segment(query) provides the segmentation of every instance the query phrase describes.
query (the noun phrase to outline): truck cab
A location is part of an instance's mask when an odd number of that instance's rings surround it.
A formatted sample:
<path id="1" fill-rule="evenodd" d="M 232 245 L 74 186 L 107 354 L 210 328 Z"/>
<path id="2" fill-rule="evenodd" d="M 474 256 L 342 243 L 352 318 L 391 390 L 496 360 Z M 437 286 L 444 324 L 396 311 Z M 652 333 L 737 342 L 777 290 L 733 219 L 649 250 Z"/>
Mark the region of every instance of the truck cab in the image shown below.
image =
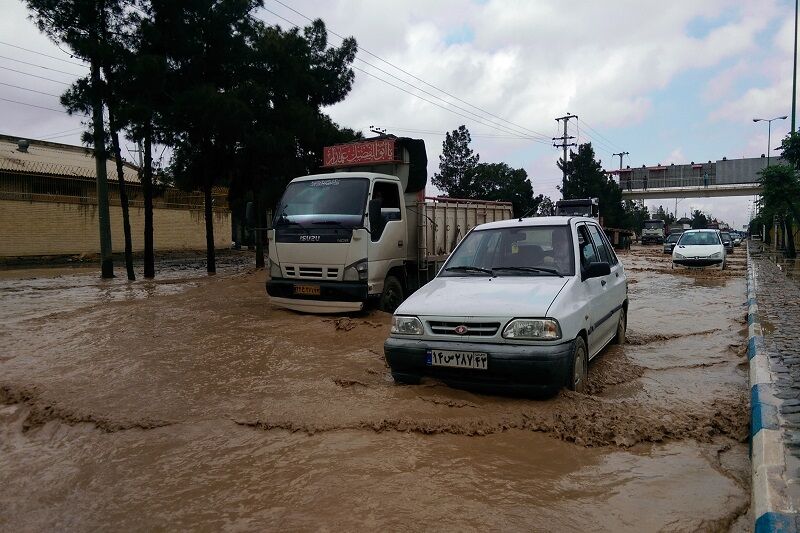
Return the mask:
<path id="1" fill-rule="evenodd" d="M 340 172 L 299 177 L 289 184 L 278 207 L 269 238 L 270 279 L 267 283 L 267 291 L 274 303 L 298 311 L 335 313 L 361 310 L 369 296 L 380 297 L 383 293 L 389 272 L 396 272 L 395 277 L 402 277 L 408 249 L 415 245 L 409 240 L 408 223 L 409 216 L 400 178 L 391 175 L 369 172 Z M 387 296 L 395 299 L 403 295 L 394 293 Z"/>
<path id="2" fill-rule="evenodd" d="M 265 285 L 273 304 L 297 311 L 319 313 L 359 312 L 369 300 L 377 301 L 383 310 L 391 312 L 410 294 L 433 277 L 437 269 L 466 234 L 477 224 L 512 218 L 511 203 L 470 199 L 426 198 L 424 193 L 427 177 L 427 158 L 423 140 L 382 136 L 324 148 L 324 166 L 332 172 L 295 178 L 288 185 L 275 211 L 273 227 L 269 232 L 270 278 Z"/>

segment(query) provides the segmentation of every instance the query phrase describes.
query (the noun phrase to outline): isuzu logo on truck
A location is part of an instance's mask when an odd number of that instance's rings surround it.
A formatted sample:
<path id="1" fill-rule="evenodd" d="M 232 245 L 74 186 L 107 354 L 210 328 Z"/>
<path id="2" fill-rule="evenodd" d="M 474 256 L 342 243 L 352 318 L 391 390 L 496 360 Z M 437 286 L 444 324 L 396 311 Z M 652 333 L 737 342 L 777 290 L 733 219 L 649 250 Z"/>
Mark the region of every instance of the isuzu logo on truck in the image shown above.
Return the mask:
<path id="1" fill-rule="evenodd" d="M 301 235 L 299 238 L 300 242 L 319 242 L 321 238 L 319 235 Z"/>

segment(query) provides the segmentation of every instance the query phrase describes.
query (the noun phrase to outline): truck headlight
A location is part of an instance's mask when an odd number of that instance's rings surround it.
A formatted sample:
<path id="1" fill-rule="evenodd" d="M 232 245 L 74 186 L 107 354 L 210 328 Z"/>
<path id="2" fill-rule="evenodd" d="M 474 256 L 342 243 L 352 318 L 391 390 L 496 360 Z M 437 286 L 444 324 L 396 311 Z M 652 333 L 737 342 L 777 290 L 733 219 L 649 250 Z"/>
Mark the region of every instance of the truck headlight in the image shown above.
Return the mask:
<path id="1" fill-rule="evenodd" d="M 391 333 L 403 335 L 423 335 L 423 327 L 421 322 L 417 317 L 392 315 Z"/>
<path id="2" fill-rule="evenodd" d="M 711 259 L 717 259 L 722 257 L 722 256 L 721 252 L 717 252 L 712 254 L 708 257 Z"/>
<path id="3" fill-rule="evenodd" d="M 502 336 L 509 339 L 534 340 L 556 340 L 561 338 L 561 334 L 560 327 L 557 321 L 552 319 L 514 319 L 507 324 L 503 331 Z"/>
<path id="4" fill-rule="evenodd" d="M 343 281 L 366 281 L 368 278 L 368 260 L 365 258 L 345 267 L 343 277 Z"/>
<path id="5" fill-rule="evenodd" d="M 676 259 L 685 259 L 685 256 L 677 252 L 675 252 L 674 257 Z"/>
<path id="6" fill-rule="evenodd" d="M 271 279 L 280 278 L 282 277 L 282 273 L 281 268 L 279 264 L 275 262 L 270 258 L 270 275 Z"/>

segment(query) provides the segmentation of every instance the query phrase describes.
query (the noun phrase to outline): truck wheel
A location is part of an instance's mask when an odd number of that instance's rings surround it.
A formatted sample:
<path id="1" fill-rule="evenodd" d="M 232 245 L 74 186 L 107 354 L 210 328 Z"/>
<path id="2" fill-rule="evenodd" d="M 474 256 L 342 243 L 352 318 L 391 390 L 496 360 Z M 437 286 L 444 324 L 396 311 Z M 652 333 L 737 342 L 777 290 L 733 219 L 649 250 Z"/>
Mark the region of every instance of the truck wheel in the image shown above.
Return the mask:
<path id="1" fill-rule="evenodd" d="M 615 337 L 614 336 L 613 343 L 619 345 L 624 345 L 626 338 L 627 318 L 626 313 L 624 307 L 620 311 L 620 315 Z"/>
<path id="2" fill-rule="evenodd" d="M 572 362 L 568 379 L 567 388 L 580 393 L 584 393 L 586 389 L 586 385 L 588 374 L 588 359 L 586 345 L 582 337 L 579 336 L 575 339 L 572 357 Z"/>
<path id="3" fill-rule="evenodd" d="M 397 309 L 404 299 L 403 287 L 398 278 L 392 275 L 388 275 L 384 283 L 384 288 L 380 298 L 380 309 L 386 312 L 392 313 Z"/>

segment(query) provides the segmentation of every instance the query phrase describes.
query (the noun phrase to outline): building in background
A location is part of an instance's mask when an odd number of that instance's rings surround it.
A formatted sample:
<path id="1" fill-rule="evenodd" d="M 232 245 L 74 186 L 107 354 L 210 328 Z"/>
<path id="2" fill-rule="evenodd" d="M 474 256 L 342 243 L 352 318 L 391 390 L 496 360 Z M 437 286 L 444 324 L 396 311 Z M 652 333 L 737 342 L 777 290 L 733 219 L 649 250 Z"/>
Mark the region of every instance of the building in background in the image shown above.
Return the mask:
<path id="1" fill-rule="evenodd" d="M 93 254 L 99 253 L 99 240 L 95 161 L 91 150 L 83 147 L 0 135 L 0 257 L 18 257 Z M 187 193 L 170 186 L 158 185 L 154 187 L 154 246 L 157 251 L 202 250 L 206 247 L 202 192 Z M 137 167 L 125 162 L 123 167 L 128 197 L 133 249 L 143 251 L 144 213 L 142 188 Z M 113 252 L 124 252 L 124 237 L 116 166 L 113 158 L 107 161 Z M 230 246 L 231 216 L 227 200 L 227 188 L 214 188 L 215 245 L 220 248 Z"/>

